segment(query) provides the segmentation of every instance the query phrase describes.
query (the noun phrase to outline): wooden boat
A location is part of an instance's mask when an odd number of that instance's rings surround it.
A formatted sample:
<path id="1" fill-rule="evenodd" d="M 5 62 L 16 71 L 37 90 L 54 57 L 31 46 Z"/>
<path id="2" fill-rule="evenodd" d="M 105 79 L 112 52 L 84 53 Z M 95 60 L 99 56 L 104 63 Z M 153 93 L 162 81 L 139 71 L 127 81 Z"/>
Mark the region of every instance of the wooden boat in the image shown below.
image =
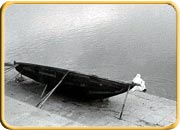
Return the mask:
<path id="1" fill-rule="evenodd" d="M 14 62 L 15 69 L 20 73 L 34 80 L 43 84 L 45 84 L 48 86 L 49 90 L 51 89 L 58 84 L 58 82 L 62 79 L 65 74 L 67 74 L 62 83 L 58 86 L 56 91 L 75 97 L 86 99 L 101 99 L 106 98 L 120 94 L 126 92 L 130 86 L 130 89 L 134 87 L 136 85 L 132 83 L 123 82 L 119 82 L 113 81 L 95 76 L 93 75 L 87 75 L 76 72 L 58 68 L 40 65 L 18 62 Z"/>

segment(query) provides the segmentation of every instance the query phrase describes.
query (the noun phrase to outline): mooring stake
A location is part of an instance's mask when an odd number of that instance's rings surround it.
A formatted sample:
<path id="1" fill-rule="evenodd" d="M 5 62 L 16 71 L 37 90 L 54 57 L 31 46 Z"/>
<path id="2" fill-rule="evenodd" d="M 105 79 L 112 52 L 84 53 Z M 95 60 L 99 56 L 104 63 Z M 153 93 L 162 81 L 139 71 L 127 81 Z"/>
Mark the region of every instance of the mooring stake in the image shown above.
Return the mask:
<path id="1" fill-rule="evenodd" d="M 121 121 L 122 119 L 123 111 L 125 106 L 126 100 L 130 89 L 130 85 L 129 84 L 128 90 L 125 97 L 121 111 L 119 118 Z"/>

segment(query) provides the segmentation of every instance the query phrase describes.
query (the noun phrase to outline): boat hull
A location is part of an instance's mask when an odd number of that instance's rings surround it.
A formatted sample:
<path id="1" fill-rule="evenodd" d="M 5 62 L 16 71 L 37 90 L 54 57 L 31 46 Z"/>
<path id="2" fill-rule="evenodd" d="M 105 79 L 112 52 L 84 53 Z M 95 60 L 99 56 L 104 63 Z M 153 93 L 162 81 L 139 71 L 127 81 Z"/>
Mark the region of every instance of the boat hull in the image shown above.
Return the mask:
<path id="1" fill-rule="evenodd" d="M 70 72 L 68 74 L 63 81 L 58 87 L 56 91 L 73 97 L 87 99 L 101 99 L 106 98 L 120 94 L 126 92 L 128 89 L 128 87 L 132 88 L 136 85 L 132 83 L 123 82 L 119 82 L 113 81 L 95 76 L 93 75 L 87 75 L 76 72 L 63 69 L 52 67 L 27 63 L 17 62 L 15 62 L 15 69 L 20 73 L 34 80 L 43 84 L 47 84 L 48 85 L 48 89 L 51 90 L 61 79 L 68 71 Z"/>

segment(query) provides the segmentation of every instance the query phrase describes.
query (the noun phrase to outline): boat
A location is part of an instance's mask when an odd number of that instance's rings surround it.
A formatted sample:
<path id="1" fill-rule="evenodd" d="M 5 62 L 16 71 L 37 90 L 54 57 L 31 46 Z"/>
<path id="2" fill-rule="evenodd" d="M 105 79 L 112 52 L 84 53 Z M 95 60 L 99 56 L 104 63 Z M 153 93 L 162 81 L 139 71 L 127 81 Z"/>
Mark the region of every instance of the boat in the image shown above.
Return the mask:
<path id="1" fill-rule="evenodd" d="M 122 81 L 118 82 L 103 78 L 94 75 L 90 75 L 82 74 L 77 72 L 59 68 L 41 65 L 29 63 L 19 62 L 14 61 L 14 65 L 16 70 L 21 74 L 38 82 L 42 84 L 45 84 L 49 90 L 53 89 L 54 87 L 58 85 L 56 91 L 66 95 L 68 95 L 79 98 L 88 99 L 101 99 L 111 97 L 126 92 L 135 86 L 137 84 Z M 63 79 L 63 81 L 59 84 L 57 83 Z"/>

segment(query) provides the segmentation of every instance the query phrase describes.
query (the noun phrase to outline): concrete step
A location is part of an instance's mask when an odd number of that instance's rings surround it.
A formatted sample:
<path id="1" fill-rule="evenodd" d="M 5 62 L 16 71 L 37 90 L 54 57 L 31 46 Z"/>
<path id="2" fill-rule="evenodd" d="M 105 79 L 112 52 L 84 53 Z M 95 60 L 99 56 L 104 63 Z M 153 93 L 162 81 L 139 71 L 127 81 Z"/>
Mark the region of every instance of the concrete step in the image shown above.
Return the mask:
<path id="1" fill-rule="evenodd" d="M 70 126 L 68 125 L 75 126 L 81 126 L 83 125 L 79 123 L 63 117 L 61 116 L 56 115 L 41 109 L 39 109 L 33 106 L 22 102 L 14 99 L 10 97 L 6 96 L 5 97 L 5 119 L 8 124 L 12 126 Z"/>

